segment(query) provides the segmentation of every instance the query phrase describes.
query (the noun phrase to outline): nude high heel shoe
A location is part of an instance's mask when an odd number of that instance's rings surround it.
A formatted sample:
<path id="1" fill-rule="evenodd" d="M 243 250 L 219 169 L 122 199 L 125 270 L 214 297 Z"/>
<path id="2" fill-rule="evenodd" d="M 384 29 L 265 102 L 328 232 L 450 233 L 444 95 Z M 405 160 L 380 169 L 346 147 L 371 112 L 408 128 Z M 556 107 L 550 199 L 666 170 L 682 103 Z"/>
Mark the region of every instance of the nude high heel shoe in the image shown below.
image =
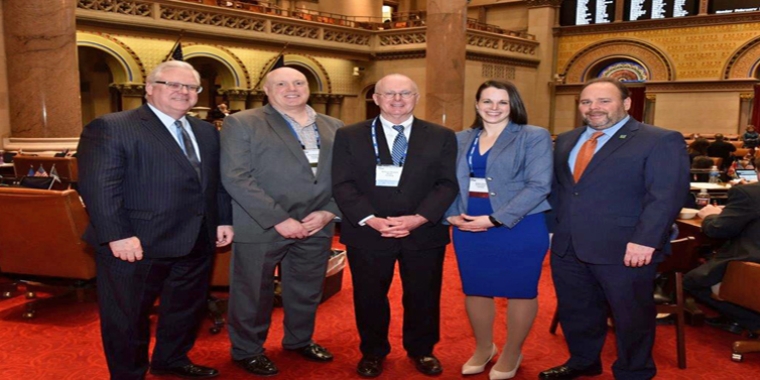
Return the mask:
<path id="1" fill-rule="evenodd" d="M 486 366 L 495 356 L 498 352 L 496 345 L 494 344 L 490 355 L 488 359 L 481 365 L 476 366 L 464 364 L 461 371 L 462 375 L 469 375 L 476 374 L 480 373 L 484 371 Z"/>
<path id="2" fill-rule="evenodd" d="M 503 380 L 510 379 L 514 377 L 521 363 L 523 357 L 521 353 L 518 358 L 515 366 L 513 370 L 506 372 L 496 371 L 493 367 L 489 373 L 489 380 Z"/>

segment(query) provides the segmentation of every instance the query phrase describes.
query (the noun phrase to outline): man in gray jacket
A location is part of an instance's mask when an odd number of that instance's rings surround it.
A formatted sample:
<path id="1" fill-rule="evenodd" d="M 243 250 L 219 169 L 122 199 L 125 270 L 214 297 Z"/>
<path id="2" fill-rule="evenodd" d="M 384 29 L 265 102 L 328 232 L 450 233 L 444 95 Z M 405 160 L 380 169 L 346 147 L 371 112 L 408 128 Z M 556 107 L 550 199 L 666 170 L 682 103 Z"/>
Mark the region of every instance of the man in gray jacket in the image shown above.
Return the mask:
<path id="1" fill-rule="evenodd" d="M 343 122 L 318 113 L 308 106 L 309 89 L 306 77 L 295 69 L 284 67 L 272 71 L 265 78 L 264 89 L 270 104 L 257 109 L 240 112 L 225 118 L 221 136 L 221 167 L 223 184 L 233 198 L 233 224 L 238 232 L 233 246 L 228 317 L 233 360 L 248 372 L 265 376 L 277 374 L 279 369 L 264 355 L 264 345 L 270 324 L 273 304 L 275 267 L 280 264 L 285 322 L 283 345 L 285 349 L 296 351 L 307 359 L 324 362 L 332 360 L 332 354 L 312 340 L 316 310 L 319 303 L 333 236 L 334 220 L 339 211 L 332 197 L 330 173 L 334 135 Z"/>

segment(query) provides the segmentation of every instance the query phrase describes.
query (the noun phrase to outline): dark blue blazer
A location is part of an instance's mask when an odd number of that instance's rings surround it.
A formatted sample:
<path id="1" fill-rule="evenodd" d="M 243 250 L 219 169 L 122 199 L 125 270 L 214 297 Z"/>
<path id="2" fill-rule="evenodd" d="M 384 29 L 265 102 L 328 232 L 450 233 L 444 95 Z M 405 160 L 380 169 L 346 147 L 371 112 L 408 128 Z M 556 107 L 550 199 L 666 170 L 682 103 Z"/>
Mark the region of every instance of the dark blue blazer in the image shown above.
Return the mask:
<path id="1" fill-rule="evenodd" d="M 631 118 L 593 157 L 579 182 L 575 184 L 568 162 L 569 154 L 586 128 L 578 128 L 558 136 L 555 143 L 554 166 L 555 170 L 550 201 L 553 210 L 549 222 L 553 234 L 551 252 L 563 256 L 572 246 L 578 258 L 591 264 L 623 264 L 627 243 L 631 242 L 655 248 L 655 262 L 663 259 L 661 253 L 669 253 L 669 231 L 689 192 L 689 165 L 688 156 L 680 133 L 641 123 Z"/>
<path id="2" fill-rule="evenodd" d="M 137 109 L 105 115 L 89 123 L 83 130 L 78 147 L 79 188 L 90 216 L 90 223 L 84 237 L 89 243 L 103 251 L 108 251 L 108 242 L 136 236 L 140 239 L 146 258 L 180 257 L 189 254 L 197 239 L 202 225 L 206 227 L 210 243 L 215 242 L 217 225 L 232 225 L 230 198 L 221 185 L 219 171 L 219 133 L 211 124 L 192 117 L 187 117 L 197 141 L 202 165 L 202 174 L 200 179 L 177 142 L 148 106 L 144 105 Z M 213 253 L 213 244 L 208 250 Z"/>

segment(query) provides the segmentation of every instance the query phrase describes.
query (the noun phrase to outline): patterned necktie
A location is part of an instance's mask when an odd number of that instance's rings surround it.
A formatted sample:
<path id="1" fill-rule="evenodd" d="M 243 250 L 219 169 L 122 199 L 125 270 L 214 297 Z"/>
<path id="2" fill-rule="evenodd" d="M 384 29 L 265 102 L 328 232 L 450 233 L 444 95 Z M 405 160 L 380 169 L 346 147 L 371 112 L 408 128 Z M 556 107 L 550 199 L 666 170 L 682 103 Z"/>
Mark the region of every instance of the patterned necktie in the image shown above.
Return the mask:
<path id="1" fill-rule="evenodd" d="M 195 170 L 199 179 L 201 178 L 201 165 L 192 142 L 191 138 L 180 120 L 176 120 L 174 123 L 177 129 L 177 135 L 180 142 L 180 146 L 188 159 Z"/>
<path id="2" fill-rule="evenodd" d="M 402 125 L 394 125 L 392 128 L 398 132 L 397 136 L 394 140 L 391 155 L 395 166 L 399 166 L 403 165 L 404 155 L 406 154 L 407 146 L 407 141 L 406 137 L 403 132 L 404 128 Z"/>
<path id="3" fill-rule="evenodd" d="M 576 158 L 573 174 L 574 179 L 576 183 L 578 182 L 593 156 L 597 146 L 597 139 L 603 135 L 603 132 L 594 132 L 591 137 L 591 138 L 586 141 L 581 147 Z"/>

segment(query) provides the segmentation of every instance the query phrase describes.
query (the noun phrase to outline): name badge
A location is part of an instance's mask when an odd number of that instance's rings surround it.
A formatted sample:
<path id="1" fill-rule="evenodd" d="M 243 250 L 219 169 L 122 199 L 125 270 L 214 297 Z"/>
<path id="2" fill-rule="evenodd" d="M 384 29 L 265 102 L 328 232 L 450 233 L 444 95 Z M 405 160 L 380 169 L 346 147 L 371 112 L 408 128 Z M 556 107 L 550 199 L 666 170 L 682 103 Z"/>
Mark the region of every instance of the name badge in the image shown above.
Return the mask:
<path id="1" fill-rule="evenodd" d="M 469 188 L 469 192 L 482 193 L 488 193 L 488 186 L 485 178 L 479 178 L 471 177 L 470 180 Z"/>
<path id="2" fill-rule="evenodd" d="M 376 168 L 376 186 L 381 187 L 397 187 L 399 183 L 402 173 L 404 167 L 389 165 L 377 165 Z"/>
<path id="3" fill-rule="evenodd" d="M 320 150 L 318 149 L 304 149 L 303 151 L 310 165 L 313 174 L 316 176 Z"/>

